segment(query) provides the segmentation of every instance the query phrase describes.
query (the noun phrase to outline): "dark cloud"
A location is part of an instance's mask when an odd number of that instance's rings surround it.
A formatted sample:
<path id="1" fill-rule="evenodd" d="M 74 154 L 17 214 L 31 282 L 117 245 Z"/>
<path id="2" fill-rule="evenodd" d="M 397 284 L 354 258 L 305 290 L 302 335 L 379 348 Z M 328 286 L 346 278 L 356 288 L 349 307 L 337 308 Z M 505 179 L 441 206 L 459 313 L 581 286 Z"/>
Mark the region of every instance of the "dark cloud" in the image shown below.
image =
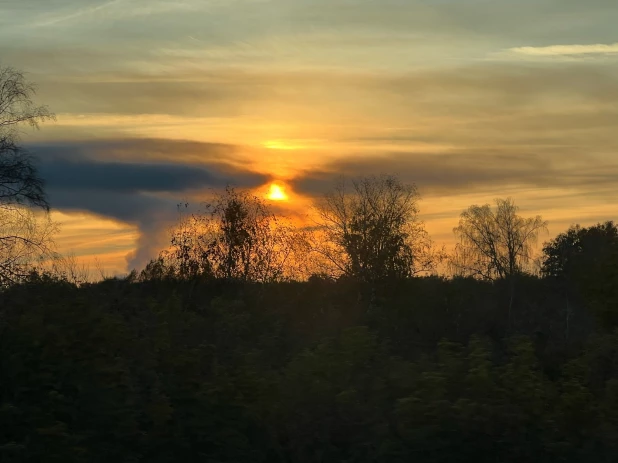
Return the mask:
<path id="1" fill-rule="evenodd" d="M 226 154 L 233 154 L 234 147 L 226 145 L 158 140 L 140 140 L 129 139 L 38 145 L 30 145 L 29 149 L 38 155 L 40 174 L 44 178 L 52 207 L 64 211 L 85 211 L 138 226 L 140 233 L 137 249 L 129 258 L 129 267 L 140 267 L 165 244 L 165 231 L 177 216 L 177 204 L 191 194 L 204 194 L 209 189 L 219 189 L 229 184 L 239 187 L 251 188 L 262 184 L 269 180 L 265 176 L 238 169 L 227 162 Z M 176 152 L 182 164 L 171 162 L 174 158 L 170 150 Z M 184 160 L 187 156 L 195 162 Z M 161 158 L 167 158 L 168 162 L 162 162 Z M 111 158 L 124 160 L 107 161 Z"/>
<path id="2" fill-rule="evenodd" d="M 44 177 L 49 188 L 63 187 L 73 189 L 83 189 L 106 190 L 128 193 L 133 193 L 142 191 L 159 192 L 181 191 L 194 188 L 202 188 L 206 186 L 220 186 L 226 183 L 224 179 L 214 175 L 206 170 L 189 166 L 169 165 L 145 165 L 121 163 L 106 163 L 78 162 L 63 160 L 42 163 L 40 173 Z"/>
<path id="3" fill-rule="evenodd" d="M 467 194 L 518 186 L 529 186 L 537 188 L 567 188 L 584 194 L 605 195 L 614 190 L 618 179 L 618 163 L 605 161 L 589 156 L 576 155 L 568 156 L 550 156 L 534 154 L 525 154 L 497 149 L 487 153 L 478 153 L 462 150 L 447 154 L 429 153 L 400 153 L 385 156 L 350 158 L 332 163 L 320 171 L 307 172 L 292 184 L 297 191 L 312 195 L 320 194 L 332 188 L 336 178 L 343 175 L 350 178 L 375 174 L 396 174 L 405 181 L 415 183 L 423 194 Z"/>
<path id="4" fill-rule="evenodd" d="M 102 162 L 118 161 L 123 162 L 134 162 L 146 164 L 161 161 L 169 163 L 179 162 L 202 165 L 216 165 L 223 169 L 228 165 L 238 162 L 240 146 L 230 144 L 198 142 L 187 140 L 151 139 L 145 138 L 120 138 L 118 139 L 95 139 L 84 141 L 50 142 L 35 144 L 28 144 L 27 148 L 35 154 L 44 162 L 60 159 L 77 162 L 87 160 Z"/>
<path id="5" fill-rule="evenodd" d="M 172 198 L 152 195 L 142 193 L 136 194 L 130 194 L 122 192 L 99 190 L 79 190 L 63 188 L 50 188 L 48 191 L 52 205 L 56 209 L 64 211 L 86 211 L 101 216 L 111 218 L 134 225 L 138 228 L 140 234 L 137 241 L 135 251 L 127 256 L 127 265 L 129 269 L 141 268 L 151 259 L 157 256 L 158 252 L 170 242 L 166 232 L 172 225 L 177 217 L 177 206 L 178 200 Z"/>
<path id="6" fill-rule="evenodd" d="M 267 180 L 265 176 L 244 172 L 240 172 L 230 175 L 212 168 L 207 169 L 197 165 L 163 164 L 146 164 L 111 162 L 81 161 L 43 158 L 39 170 L 48 188 L 55 189 L 109 191 L 120 193 L 159 192 L 180 192 L 198 189 L 223 187 L 227 184 L 238 184 L 246 186 L 255 186 L 263 183 Z"/>
<path id="7" fill-rule="evenodd" d="M 77 190 L 65 188 L 57 188 L 51 187 L 48 192 L 55 209 L 66 211 L 85 211 L 131 224 L 142 225 L 153 220 L 166 218 L 175 215 L 177 201 L 170 198 L 144 194 L 127 194 L 123 192 L 92 190 Z"/>

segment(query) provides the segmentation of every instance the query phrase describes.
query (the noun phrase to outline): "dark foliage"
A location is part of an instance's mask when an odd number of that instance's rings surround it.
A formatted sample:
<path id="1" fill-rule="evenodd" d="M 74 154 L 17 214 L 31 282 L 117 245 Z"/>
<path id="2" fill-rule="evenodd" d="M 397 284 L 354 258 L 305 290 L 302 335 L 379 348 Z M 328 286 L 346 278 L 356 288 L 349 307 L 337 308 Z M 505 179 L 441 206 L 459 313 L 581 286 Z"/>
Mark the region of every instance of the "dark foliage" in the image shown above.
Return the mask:
<path id="1" fill-rule="evenodd" d="M 563 298 L 549 279 L 521 278 L 509 323 L 510 283 L 457 279 L 422 278 L 388 282 L 377 288 L 371 311 L 364 305 L 363 286 L 348 278 L 337 281 L 315 276 L 305 283 L 251 283 L 227 280 L 178 280 L 155 272 L 145 281 L 111 280 L 78 288 L 62 280 L 39 275 L 0 294 L 0 461 L 5 462 L 344 462 L 558 462 L 613 461 L 618 449 L 618 333 L 598 333 L 585 305 L 574 307 L 568 328 L 563 308 Z"/>
<path id="2" fill-rule="evenodd" d="M 618 246 L 618 227 L 611 221 L 589 227 L 574 226 L 544 245 L 543 274 L 549 278 L 564 295 L 567 303 L 587 301 L 590 307 L 606 328 L 612 329 L 618 326 Z"/>

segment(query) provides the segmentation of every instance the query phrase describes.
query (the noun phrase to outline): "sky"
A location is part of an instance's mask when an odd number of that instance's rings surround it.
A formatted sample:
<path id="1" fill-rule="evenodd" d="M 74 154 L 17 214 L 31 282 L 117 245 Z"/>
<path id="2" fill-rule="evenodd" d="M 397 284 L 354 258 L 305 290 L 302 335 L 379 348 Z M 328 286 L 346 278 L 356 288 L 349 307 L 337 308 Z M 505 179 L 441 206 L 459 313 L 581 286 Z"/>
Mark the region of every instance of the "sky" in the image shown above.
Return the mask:
<path id="1" fill-rule="evenodd" d="M 141 267 L 166 244 L 180 201 L 197 203 L 228 183 L 264 194 L 273 181 L 284 187 L 291 200 L 273 204 L 284 215 L 301 217 L 309 211 L 312 199 L 331 188 L 337 177 L 386 173 L 416 184 L 421 195 L 420 214 L 435 242 L 451 245 L 460 212 L 471 204 L 486 204 L 499 197 L 512 197 L 525 215 L 541 215 L 550 222 L 545 241 L 575 223 L 585 225 L 618 218 L 618 4 L 613 0 L 3 0 L 0 4 L 0 65 L 22 69 L 38 87 L 37 102 L 48 105 L 58 120 L 23 136 L 23 143 L 37 156 L 60 232 L 57 238 L 59 250 L 101 267 L 110 275 Z"/>

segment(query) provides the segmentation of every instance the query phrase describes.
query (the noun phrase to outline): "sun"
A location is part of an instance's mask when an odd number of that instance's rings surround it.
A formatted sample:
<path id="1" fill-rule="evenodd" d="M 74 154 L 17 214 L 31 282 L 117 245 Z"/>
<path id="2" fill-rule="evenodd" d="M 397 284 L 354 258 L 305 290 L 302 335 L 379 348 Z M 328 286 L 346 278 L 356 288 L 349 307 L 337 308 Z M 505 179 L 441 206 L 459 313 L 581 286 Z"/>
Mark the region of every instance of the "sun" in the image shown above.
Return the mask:
<path id="1" fill-rule="evenodd" d="M 288 195 L 285 192 L 282 186 L 272 183 L 274 184 L 271 184 L 269 189 L 268 196 L 267 194 L 268 199 L 275 201 L 284 201 L 288 199 Z"/>

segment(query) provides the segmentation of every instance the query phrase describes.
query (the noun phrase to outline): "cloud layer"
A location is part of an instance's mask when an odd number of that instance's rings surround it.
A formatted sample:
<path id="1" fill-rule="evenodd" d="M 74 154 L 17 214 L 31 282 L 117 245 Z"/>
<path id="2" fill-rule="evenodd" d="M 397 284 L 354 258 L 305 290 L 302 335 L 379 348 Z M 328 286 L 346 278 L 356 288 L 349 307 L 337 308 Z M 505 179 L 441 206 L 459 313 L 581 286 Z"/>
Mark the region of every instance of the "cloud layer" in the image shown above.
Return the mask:
<path id="1" fill-rule="evenodd" d="M 141 267 L 165 245 L 165 233 L 177 215 L 176 204 L 191 197 L 197 202 L 208 197 L 210 190 L 222 188 L 229 184 L 244 188 L 253 188 L 267 181 L 267 177 L 255 173 L 238 170 L 224 163 L 221 154 L 234 148 L 213 144 L 185 143 L 161 140 L 119 139 L 99 142 L 79 142 L 29 146 L 30 150 L 38 155 L 40 175 L 44 178 L 52 207 L 62 211 L 84 211 L 134 225 L 138 228 L 140 235 L 135 253 L 129 257 L 129 268 Z M 201 164 L 174 163 L 172 153 L 201 153 Z M 148 161 L 148 154 L 153 155 L 152 148 L 156 157 L 167 157 L 168 162 Z M 124 157 L 124 162 L 108 159 Z"/>
<path id="2" fill-rule="evenodd" d="M 564 189 L 583 193 L 589 190 L 601 196 L 605 196 L 615 191 L 618 174 L 618 162 L 608 162 L 586 156 L 543 156 L 513 152 L 494 151 L 485 154 L 472 151 L 459 151 L 445 154 L 435 153 L 401 153 L 356 159 L 351 156 L 347 159 L 337 161 L 329 165 L 325 165 L 323 170 L 306 172 L 292 184 L 299 191 L 311 195 L 319 195 L 332 187 L 334 177 L 343 176 L 353 178 L 381 173 L 386 174 L 395 173 L 404 181 L 416 184 L 424 195 L 441 196 L 473 194 L 498 190 L 502 187 L 533 187 L 540 190 L 549 189 Z"/>

